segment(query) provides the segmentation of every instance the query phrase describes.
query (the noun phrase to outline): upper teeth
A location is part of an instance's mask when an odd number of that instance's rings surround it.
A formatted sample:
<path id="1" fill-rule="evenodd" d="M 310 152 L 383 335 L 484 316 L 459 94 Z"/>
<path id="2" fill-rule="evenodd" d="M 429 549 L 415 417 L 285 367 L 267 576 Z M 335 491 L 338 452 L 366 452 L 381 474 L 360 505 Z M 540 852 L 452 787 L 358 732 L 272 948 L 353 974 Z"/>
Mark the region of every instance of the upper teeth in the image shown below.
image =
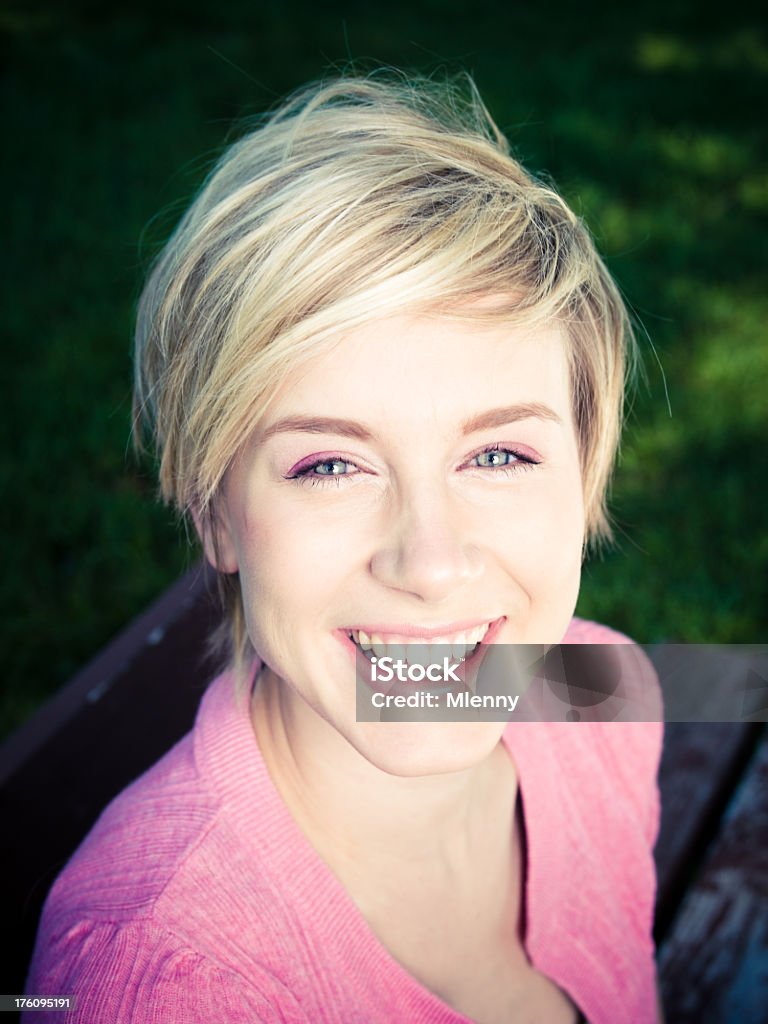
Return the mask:
<path id="1" fill-rule="evenodd" d="M 452 658 L 461 658 L 474 649 L 488 631 L 490 622 L 462 632 L 450 635 L 424 638 L 387 635 L 386 639 L 380 634 L 375 633 L 369 634 L 362 630 L 350 630 L 352 640 L 364 650 L 372 650 L 377 657 L 389 656 L 396 659 L 406 657 L 408 645 L 437 645 L 450 646 Z"/>

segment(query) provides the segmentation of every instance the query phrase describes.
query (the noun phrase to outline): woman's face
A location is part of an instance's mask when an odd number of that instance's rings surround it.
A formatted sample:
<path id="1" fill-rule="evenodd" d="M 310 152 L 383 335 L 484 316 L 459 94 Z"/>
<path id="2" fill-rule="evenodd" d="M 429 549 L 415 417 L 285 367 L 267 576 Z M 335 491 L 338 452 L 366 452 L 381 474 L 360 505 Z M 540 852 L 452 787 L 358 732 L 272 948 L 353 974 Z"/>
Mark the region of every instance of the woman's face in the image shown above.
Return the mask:
<path id="1" fill-rule="evenodd" d="M 334 348 L 296 370 L 283 386 L 224 481 L 219 530 L 220 569 L 239 572 L 249 632 L 256 650 L 284 689 L 283 701 L 294 706 L 293 720 L 314 721 L 327 737 L 329 726 L 372 763 L 395 775 L 459 769 L 488 752 L 497 742 L 504 723 L 358 723 L 355 719 L 355 643 L 361 631 L 386 643 L 437 637 L 456 641 L 490 625 L 493 642 L 558 643 L 567 628 L 578 594 L 584 523 L 579 455 L 572 416 L 564 337 L 560 328 L 488 327 L 424 316 L 386 318 L 342 336 Z"/>

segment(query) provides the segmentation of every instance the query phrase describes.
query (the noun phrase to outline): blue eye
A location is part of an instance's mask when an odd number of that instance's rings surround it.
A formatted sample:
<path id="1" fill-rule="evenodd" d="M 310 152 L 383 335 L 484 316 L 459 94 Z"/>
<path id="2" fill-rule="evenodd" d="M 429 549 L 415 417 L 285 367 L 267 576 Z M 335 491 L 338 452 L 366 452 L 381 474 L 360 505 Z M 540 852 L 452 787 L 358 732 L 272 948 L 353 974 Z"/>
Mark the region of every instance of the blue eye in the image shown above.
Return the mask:
<path id="1" fill-rule="evenodd" d="M 500 449 L 491 449 L 479 453 L 475 458 L 479 466 L 486 468 L 491 468 L 504 467 L 510 465 L 513 461 L 517 462 L 521 461 L 518 456 L 508 450 Z"/>
<path id="2" fill-rule="evenodd" d="M 301 466 L 287 478 L 299 484 L 309 484 L 314 486 L 334 483 L 339 487 L 342 477 L 350 477 L 358 475 L 359 471 L 354 463 L 341 458 L 333 457 L 307 463 Z"/>
<path id="3" fill-rule="evenodd" d="M 333 459 L 319 462 L 308 468 L 308 475 L 314 473 L 319 476 L 335 476 L 346 475 L 347 471 L 343 468 L 352 465 L 352 464 L 340 459 Z"/>
<path id="4" fill-rule="evenodd" d="M 510 473 L 514 473 L 538 465 L 536 461 L 522 454 L 510 449 L 499 446 L 493 446 L 479 452 L 472 456 L 470 461 L 480 468 Z"/>

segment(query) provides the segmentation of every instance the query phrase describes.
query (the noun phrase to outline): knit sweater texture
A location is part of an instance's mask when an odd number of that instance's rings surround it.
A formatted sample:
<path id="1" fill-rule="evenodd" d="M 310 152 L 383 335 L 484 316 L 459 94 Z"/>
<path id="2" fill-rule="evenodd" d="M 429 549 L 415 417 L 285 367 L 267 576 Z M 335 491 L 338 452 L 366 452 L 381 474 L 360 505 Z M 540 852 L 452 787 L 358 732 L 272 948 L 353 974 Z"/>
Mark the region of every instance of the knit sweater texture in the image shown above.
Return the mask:
<path id="1" fill-rule="evenodd" d="M 250 723 L 247 695 L 238 699 L 231 674 L 216 678 L 204 695 L 193 730 L 109 805 L 53 886 L 43 912 L 26 993 L 76 996 L 74 1012 L 32 1012 L 22 1019 L 30 1024 L 257 1024 L 261 1022 L 293 1024 L 468 1024 L 468 1020 L 419 983 L 381 945 L 345 889 L 296 825 L 269 776 Z M 656 1024 L 654 949 L 651 933 L 656 883 L 652 850 L 659 824 L 657 774 L 662 738 L 661 715 L 656 722 L 509 722 L 502 739 L 516 766 L 525 827 L 525 949 L 532 964 L 567 992 L 591 1024 Z M 574 619 L 563 641 L 571 643 L 623 643 L 627 639 L 603 626 Z M 651 671 L 645 685 L 659 689 Z"/>

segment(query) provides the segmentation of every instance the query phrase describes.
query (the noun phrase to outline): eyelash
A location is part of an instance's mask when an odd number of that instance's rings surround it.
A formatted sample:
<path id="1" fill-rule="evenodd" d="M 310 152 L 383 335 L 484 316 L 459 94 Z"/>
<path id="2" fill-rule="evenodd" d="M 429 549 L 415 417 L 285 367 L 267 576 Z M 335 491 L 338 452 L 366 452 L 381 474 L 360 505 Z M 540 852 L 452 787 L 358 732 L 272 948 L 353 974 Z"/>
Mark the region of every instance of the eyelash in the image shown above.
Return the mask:
<path id="1" fill-rule="evenodd" d="M 341 480 L 346 477 L 351 477 L 359 475 L 358 473 L 349 473 L 322 475 L 313 475 L 313 471 L 320 465 L 337 462 L 350 465 L 355 465 L 351 460 L 338 456 L 333 455 L 326 458 L 320 459 L 304 467 L 285 478 L 300 485 L 321 486 L 326 486 L 334 483 L 337 487 L 341 485 Z M 490 467 L 475 467 L 481 469 L 485 468 L 492 473 L 510 475 L 531 469 L 540 464 L 537 460 L 531 458 L 511 448 L 496 444 L 484 448 L 470 456 L 470 461 L 482 455 L 497 452 L 512 455 L 517 461 L 506 466 Z"/>

